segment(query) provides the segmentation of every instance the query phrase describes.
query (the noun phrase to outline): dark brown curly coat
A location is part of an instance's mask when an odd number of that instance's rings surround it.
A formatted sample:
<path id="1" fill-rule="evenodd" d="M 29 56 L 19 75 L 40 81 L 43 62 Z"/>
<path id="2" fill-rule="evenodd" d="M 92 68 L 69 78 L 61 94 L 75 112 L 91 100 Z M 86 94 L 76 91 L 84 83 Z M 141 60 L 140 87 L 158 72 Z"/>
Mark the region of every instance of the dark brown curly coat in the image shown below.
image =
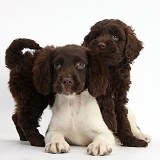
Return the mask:
<path id="1" fill-rule="evenodd" d="M 28 39 L 15 39 L 11 44 L 6 51 L 6 55 L 5 59 L 6 65 L 11 71 L 10 74 L 10 78 L 8 83 L 9 85 L 10 91 L 16 103 L 16 107 L 15 112 L 12 117 L 13 120 L 20 137 L 20 140 L 24 141 L 28 140 L 31 144 L 31 145 L 38 146 L 44 146 L 44 138 L 39 132 L 37 128 L 39 126 L 38 121 L 40 118 L 42 114 L 44 109 L 47 107 L 48 103 L 48 99 L 50 95 L 45 96 L 39 93 L 38 92 L 33 83 L 33 79 L 32 70 L 33 64 L 41 49 L 42 49 L 35 41 Z M 33 54 L 28 51 L 26 51 L 23 55 L 22 50 L 25 48 L 35 49 L 35 53 Z"/>
<path id="2" fill-rule="evenodd" d="M 101 62 L 105 64 L 107 68 L 109 67 L 110 76 L 109 85 L 106 89 L 106 93 L 104 95 L 97 97 L 97 100 L 101 110 L 104 120 L 107 125 L 118 137 L 123 145 L 126 146 L 138 147 L 147 146 L 147 142 L 140 140 L 133 136 L 127 116 L 127 110 L 125 106 L 128 101 L 127 94 L 130 87 L 131 82 L 130 77 L 130 72 L 131 68 L 130 65 L 138 56 L 143 47 L 142 42 L 137 39 L 135 34 L 132 28 L 119 20 L 109 19 L 108 21 L 107 19 L 98 22 L 92 26 L 90 32 L 85 36 L 84 41 L 82 45 L 91 48 L 95 47 L 96 45 L 99 46 L 100 51 L 99 54 L 101 58 Z M 104 76 L 106 75 L 101 75 Z"/>

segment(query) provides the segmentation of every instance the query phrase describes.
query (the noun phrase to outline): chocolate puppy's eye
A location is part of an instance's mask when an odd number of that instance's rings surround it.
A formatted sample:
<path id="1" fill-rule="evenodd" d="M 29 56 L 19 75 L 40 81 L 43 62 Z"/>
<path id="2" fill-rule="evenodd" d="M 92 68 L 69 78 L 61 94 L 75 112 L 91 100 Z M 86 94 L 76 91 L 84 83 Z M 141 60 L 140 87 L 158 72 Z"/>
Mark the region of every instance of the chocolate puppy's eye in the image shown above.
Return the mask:
<path id="1" fill-rule="evenodd" d="M 54 64 L 54 68 L 57 69 L 58 69 L 62 66 L 61 65 L 59 62 L 55 62 Z"/>
<path id="2" fill-rule="evenodd" d="M 86 65 L 84 62 L 80 61 L 81 62 L 77 62 L 76 67 L 79 69 L 84 69 Z"/>
<path id="3" fill-rule="evenodd" d="M 113 35 L 112 37 L 114 41 L 119 41 L 119 37 L 117 35 Z"/>

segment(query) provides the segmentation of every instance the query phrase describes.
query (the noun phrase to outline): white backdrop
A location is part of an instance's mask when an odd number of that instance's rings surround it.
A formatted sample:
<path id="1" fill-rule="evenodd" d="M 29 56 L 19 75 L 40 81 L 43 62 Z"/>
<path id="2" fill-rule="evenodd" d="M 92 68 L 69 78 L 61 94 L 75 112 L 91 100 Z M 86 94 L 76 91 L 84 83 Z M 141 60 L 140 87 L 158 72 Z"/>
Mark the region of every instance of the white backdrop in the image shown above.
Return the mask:
<path id="1" fill-rule="evenodd" d="M 146 151 L 141 149 L 137 150 L 142 159 L 153 153 L 154 160 L 160 152 L 155 150 L 159 148 L 160 140 L 159 136 L 160 134 L 159 124 L 160 120 L 160 105 L 159 101 L 160 97 L 160 66 L 159 62 L 160 56 L 160 9 L 159 0 L 89 0 L 28 0 L 24 1 L 20 0 L 0 0 L 0 67 L 0 99 L 1 103 L 0 110 L 0 155 L 3 151 L 3 158 L 7 158 L 7 150 L 5 155 L 2 145 L 6 147 L 10 146 L 10 140 L 20 146 L 25 146 L 18 141 L 18 136 L 11 121 L 11 116 L 14 110 L 14 102 L 8 89 L 9 70 L 5 66 L 4 57 L 5 59 L 5 51 L 14 38 L 28 38 L 36 40 L 41 46 L 49 45 L 53 45 L 57 46 L 69 44 L 81 44 L 85 35 L 89 32 L 90 27 L 98 21 L 105 19 L 119 19 L 126 23 L 134 28 L 137 36 L 144 44 L 144 48 L 140 55 L 132 66 L 131 76 L 132 82 L 131 88 L 128 94 L 129 102 L 136 115 L 139 127 L 150 135 L 151 135 L 152 141 L 146 155 Z M 43 116 L 40 129 L 42 133 L 44 133 L 50 119 L 50 111 L 46 110 Z M 36 146 L 33 150 L 36 158 Z M 79 150 L 74 148 L 74 150 L 78 154 Z M 132 148 L 129 156 L 132 158 Z M 15 155 L 15 159 L 20 156 Z M 118 157 L 119 151 L 116 156 Z M 28 144 L 27 147 L 31 147 Z M 41 150 L 43 154 L 43 149 L 41 149 Z M 124 149 L 124 155 L 126 154 Z M 110 158 L 113 158 L 111 154 Z M 154 146 L 157 144 L 158 147 Z M 123 158 L 122 153 L 121 156 Z"/>

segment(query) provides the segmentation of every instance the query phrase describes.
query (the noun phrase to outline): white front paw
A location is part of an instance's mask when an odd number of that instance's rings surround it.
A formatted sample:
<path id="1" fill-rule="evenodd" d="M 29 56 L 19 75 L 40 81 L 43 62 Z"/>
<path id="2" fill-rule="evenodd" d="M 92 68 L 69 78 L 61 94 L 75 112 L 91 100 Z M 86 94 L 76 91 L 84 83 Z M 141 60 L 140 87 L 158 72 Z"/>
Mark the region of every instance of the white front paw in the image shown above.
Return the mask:
<path id="1" fill-rule="evenodd" d="M 90 155 L 99 156 L 109 155 L 112 151 L 112 149 L 107 143 L 99 141 L 96 141 L 92 142 L 92 143 L 88 145 L 87 149 L 87 153 Z"/>
<path id="2" fill-rule="evenodd" d="M 54 142 L 50 143 L 45 146 L 45 152 L 50 153 L 57 154 L 61 153 L 65 153 L 69 152 L 70 148 L 69 144 L 65 141 L 61 141 L 63 142 Z"/>
<path id="3" fill-rule="evenodd" d="M 139 139 L 146 141 L 148 144 L 151 140 L 150 136 L 149 136 L 146 134 L 142 132 L 141 132 L 137 134 L 136 133 L 136 137 Z"/>

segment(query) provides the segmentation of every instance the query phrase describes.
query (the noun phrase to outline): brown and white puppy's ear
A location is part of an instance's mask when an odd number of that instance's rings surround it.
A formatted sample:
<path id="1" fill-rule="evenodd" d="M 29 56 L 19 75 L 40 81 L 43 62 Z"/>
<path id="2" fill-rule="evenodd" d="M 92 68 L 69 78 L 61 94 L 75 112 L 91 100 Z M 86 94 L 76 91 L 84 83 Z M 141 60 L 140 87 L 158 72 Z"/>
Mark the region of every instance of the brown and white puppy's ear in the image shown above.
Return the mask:
<path id="1" fill-rule="evenodd" d="M 38 92 L 44 95 L 46 95 L 51 92 L 52 88 L 52 78 L 53 80 L 52 65 L 53 55 L 55 51 L 55 48 L 52 46 L 47 46 L 49 47 L 45 47 L 42 51 L 37 57 L 34 63 L 32 71 L 33 73 L 33 82 L 35 85 Z"/>
<path id="2" fill-rule="evenodd" d="M 87 87 L 90 94 L 94 97 L 98 97 L 104 94 L 106 94 L 107 87 L 109 86 L 109 71 L 105 64 L 103 62 L 100 56 L 96 53 L 96 54 L 90 50 L 88 56 L 89 61 L 88 65 L 89 65 L 88 69 L 87 82 Z"/>
<path id="3" fill-rule="evenodd" d="M 129 26 L 127 26 L 125 27 L 126 37 L 126 43 L 125 50 L 125 54 L 126 58 L 125 56 L 127 62 L 132 63 L 134 60 L 135 59 L 138 57 L 140 52 L 143 48 L 143 43 L 139 40 L 137 39 L 136 34 L 135 34 L 133 29 Z"/>

